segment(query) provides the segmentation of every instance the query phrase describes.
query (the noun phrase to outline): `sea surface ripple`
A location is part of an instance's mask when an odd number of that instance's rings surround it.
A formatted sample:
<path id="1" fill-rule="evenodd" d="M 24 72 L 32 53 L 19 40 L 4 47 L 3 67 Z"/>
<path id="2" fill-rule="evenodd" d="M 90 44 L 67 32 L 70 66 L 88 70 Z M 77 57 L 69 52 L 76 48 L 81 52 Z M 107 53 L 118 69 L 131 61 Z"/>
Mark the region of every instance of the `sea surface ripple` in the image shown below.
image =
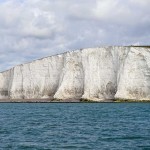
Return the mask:
<path id="1" fill-rule="evenodd" d="M 67 150 L 65 149 L 72 150 L 113 150 L 150 150 L 150 103 L 0 103 L 0 150 Z"/>

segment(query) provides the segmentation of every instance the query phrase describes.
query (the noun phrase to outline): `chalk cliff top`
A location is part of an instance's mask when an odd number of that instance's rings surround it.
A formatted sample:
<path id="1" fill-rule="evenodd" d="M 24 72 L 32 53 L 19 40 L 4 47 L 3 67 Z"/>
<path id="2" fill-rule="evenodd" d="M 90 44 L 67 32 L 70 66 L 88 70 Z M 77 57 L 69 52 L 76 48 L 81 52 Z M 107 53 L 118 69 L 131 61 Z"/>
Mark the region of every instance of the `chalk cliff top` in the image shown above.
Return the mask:
<path id="1" fill-rule="evenodd" d="M 112 48 L 110 47 L 114 48 L 117 47 L 115 48 L 124 47 L 135 47 L 146 48 L 150 48 L 150 46 L 146 45 L 142 45 L 138 46 L 130 45 L 132 46 L 103 46 L 91 48 L 83 48 L 76 50 L 69 51 L 69 50 L 62 53 L 52 55 L 45 57 L 40 58 L 27 62 L 22 63 L 17 65 L 12 68 L 2 71 L 0 73 L 3 73 L 9 71 L 11 69 L 12 69 L 17 66 L 21 66 L 22 65 L 31 63 L 37 61 L 42 60 L 46 58 L 53 57 L 57 56 L 60 57 L 65 54 L 68 53 L 76 52 L 85 50 L 90 49 L 105 48 Z"/>

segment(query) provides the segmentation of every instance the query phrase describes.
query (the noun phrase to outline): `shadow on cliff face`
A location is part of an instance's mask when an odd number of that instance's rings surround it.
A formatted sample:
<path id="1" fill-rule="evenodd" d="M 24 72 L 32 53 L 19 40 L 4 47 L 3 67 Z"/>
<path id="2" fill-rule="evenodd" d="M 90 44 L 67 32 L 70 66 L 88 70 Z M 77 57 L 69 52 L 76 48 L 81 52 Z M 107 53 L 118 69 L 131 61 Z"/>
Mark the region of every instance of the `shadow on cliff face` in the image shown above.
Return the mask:
<path id="1" fill-rule="evenodd" d="M 8 96 L 8 91 L 0 91 L 0 95 L 3 96 Z"/>
<path id="2" fill-rule="evenodd" d="M 117 87 L 115 86 L 114 85 L 112 82 L 108 82 L 106 86 L 106 94 L 111 95 L 113 96 L 111 97 L 114 97 L 117 91 Z"/>

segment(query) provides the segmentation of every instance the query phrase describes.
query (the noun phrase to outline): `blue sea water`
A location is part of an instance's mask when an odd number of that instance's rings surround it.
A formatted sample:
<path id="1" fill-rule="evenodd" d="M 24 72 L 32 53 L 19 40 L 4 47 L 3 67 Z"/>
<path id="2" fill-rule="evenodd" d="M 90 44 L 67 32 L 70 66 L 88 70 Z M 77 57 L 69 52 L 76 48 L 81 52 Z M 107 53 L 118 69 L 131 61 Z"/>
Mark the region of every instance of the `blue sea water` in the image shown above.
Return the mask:
<path id="1" fill-rule="evenodd" d="M 60 150 L 73 150 L 114 150 L 150 150 L 150 103 L 0 103 L 0 150 Z"/>

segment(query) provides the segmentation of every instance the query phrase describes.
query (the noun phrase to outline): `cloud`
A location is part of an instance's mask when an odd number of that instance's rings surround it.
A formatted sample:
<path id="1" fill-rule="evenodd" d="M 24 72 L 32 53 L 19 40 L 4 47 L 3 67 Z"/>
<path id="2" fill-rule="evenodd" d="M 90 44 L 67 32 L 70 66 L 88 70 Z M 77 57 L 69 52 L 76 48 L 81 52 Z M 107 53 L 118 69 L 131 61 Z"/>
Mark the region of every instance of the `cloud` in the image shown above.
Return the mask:
<path id="1" fill-rule="evenodd" d="M 54 0 L 56 1 L 48 0 L 6 0 L 4 1 L 0 0 L 0 42 L 1 40 L 0 49 L 0 70 L 4 70 L 9 68 L 15 65 L 35 59 L 43 57 L 54 54 L 60 53 L 65 51 L 89 47 L 94 47 L 104 45 L 130 45 L 135 43 L 142 44 L 149 44 L 150 32 L 150 12 L 149 8 L 150 2 L 149 0 L 125 0 L 127 1 L 119 0 L 78 0 L 78 4 L 76 0 Z"/>

